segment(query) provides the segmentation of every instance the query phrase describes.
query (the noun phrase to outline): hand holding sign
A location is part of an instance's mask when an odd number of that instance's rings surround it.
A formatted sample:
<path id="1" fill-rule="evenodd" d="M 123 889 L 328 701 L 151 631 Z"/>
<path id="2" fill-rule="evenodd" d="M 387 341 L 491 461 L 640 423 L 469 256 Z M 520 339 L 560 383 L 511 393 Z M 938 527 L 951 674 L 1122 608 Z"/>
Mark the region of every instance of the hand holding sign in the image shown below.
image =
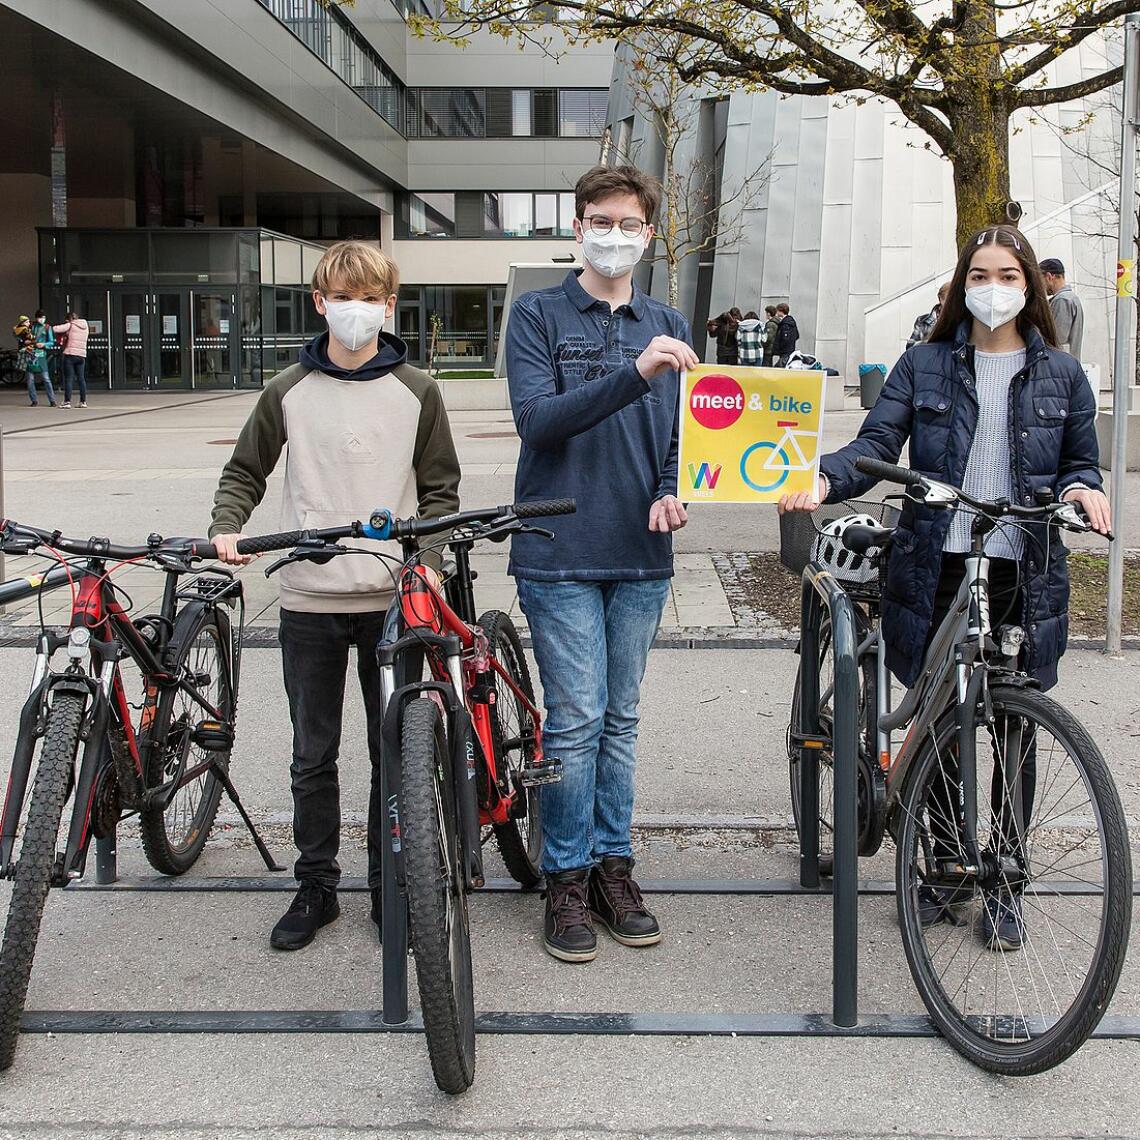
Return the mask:
<path id="1" fill-rule="evenodd" d="M 636 367 L 644 380 L 650 381 L 661 372 L 671 370 L 680 373 L 699 364 L 699 359 L 693 349 L 685 342 L 676 338 L 665 336 L 656 336 L 636 360 Z"/>

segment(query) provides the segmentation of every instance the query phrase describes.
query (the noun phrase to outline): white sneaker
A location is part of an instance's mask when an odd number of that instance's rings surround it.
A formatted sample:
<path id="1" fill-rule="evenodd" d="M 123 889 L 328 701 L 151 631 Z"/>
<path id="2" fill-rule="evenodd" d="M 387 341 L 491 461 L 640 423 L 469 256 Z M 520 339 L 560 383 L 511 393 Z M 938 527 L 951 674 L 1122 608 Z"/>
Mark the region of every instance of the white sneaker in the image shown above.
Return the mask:
<path id="1" fill-rule="evenodd" d="M 86 402 L 82 402 L 78 405 L 80 409 L 86 409 L 88 408 L 88 404 Z"/>
<path id="2" fill-rule="evenodd" d="M 61 406 L 65 408 L 71 409 L 72 405 L 70 401 L 64 401 Z"/>

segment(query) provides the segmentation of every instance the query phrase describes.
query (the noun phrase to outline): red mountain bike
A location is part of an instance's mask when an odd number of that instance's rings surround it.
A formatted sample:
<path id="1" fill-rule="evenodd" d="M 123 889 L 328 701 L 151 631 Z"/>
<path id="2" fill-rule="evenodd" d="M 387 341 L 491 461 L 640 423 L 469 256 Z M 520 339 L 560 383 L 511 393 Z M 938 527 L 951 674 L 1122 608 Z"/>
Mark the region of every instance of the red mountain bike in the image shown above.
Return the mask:
<path id="1" fill-rule="evenodd" d="M 442 518 L 397 520 L 384 510 L 374 512 L 368 522 L 309 532 L 295 550 L 266 572 L 296 560 L 326 561 L 337 555 L 378 553 L 339 546 L 337 540 L 351 537 L 400 541 L 402 548 L 397 600 L 388 618 L 391 635 L 378 648 L 385 713 L 383 744 L 390 829 L 398 886 L 407 899 L 422 1014 L 435 1081 L 447 1093 L 462 1093 L 474 1080 L 475 1046 L 473 987 L 467 893 L 483 885 L 482 828 L 491 829 L 511 877 L 527 888 L 540 882 L 541 831 L 539 786 L 561 778 L 561 761 L 544 757 L 539 713 L 521 641 L 507 613 L 491 610 L 476 618 L 470 550 L 478 541 L 501 541 L 516 533 L 552 534 L 523 521 L 574 512 L 572 499 L 459 512 Z M 421 548 L 448 547 L 455 560 L 440 591 L 420 564 Z M 431 679 L 423 679 L 423 658 L 427 658 Z M 399 685 L 398 677 L 418 679 Z"/>

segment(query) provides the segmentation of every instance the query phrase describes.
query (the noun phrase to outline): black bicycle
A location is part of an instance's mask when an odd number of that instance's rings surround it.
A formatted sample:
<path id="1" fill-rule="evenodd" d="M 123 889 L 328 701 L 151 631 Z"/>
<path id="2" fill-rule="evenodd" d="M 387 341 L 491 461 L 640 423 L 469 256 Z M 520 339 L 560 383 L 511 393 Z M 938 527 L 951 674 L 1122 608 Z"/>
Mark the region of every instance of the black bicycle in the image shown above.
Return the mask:
<path id="1" fill-rule="evenodd" d="M 1069 1057 L 1096 1028 L 1117 986 L 1130 934 L 1132 875 L 1128 830 L 1118 793 L 1103 755 L 1082 724 L 1056 701 L 1044 695 L 1021 665 L 1023 647 L 1034 634 L 1008 614 L 992 612 L 986 538 L 999 527 L 1014 527 L 1047 565 L 1063 530 L 1086 533 L 1092 527 L 1073 504 L 1056 502 L 1047 490 L 1032 505 L 977 501 L 962 491 L 903 468 L 861 457 L 855 465 L 866 474 L 905 485 L 910 500 L 932 509 L 964 509 L 973 515 L 967 572 L 954 605 L 931 639 L 918 682 L 894 708 L 874 598 L 857 607 L 860 767 L 875 766 L 870 796 L 860 786 L 858 826 L 864 855 L 877 846 L 885 824 L 896 843 L 897 906 L 907 959 L 918 991 L 941 1032 L 969 1061 L 997 1073 L 1023 1075 L 1044 1071 Z M 834 723 L 834 657 L 826 629 L 820 628 L 821 660 L 801 660 L 788 743 L 796 766 L 808 748 L 819 761 L 821 806 L 830 790 Z M 896 540 L 896 528 L 856 522 L 837 535 L 847 554 L 878 563 Z M 818 732 L 807 730 L 799 688 L 806 669 L 819 669 Z M 842 583 L 843 568 L 835 562 L 830 571 Z M 905 728 L 906 736 L 896 749 L 892 736 Z"/>

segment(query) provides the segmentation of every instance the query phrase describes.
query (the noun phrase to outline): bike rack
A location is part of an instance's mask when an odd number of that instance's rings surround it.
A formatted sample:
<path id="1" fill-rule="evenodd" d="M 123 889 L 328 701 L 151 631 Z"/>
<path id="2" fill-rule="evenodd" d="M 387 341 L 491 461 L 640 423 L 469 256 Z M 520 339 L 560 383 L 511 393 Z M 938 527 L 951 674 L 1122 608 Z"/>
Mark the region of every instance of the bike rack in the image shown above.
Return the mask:
<path id="1" fill-rule="evenodd" d="M 849 1028 L 858 1025 L 858 897 L 857 800 L 858 705 L 857 648 L 853 602 L 828 572 L 810 562 L 803 573 L 801 603 L 800 693 L 801 735 L 819 736 L 819 652 L 818 623 L 824 605 L 830 614 L 835 668 L 833 744 L 835 822 L 833 893 L 833 986 L 832 1021 L 836 1027 Z M 400 1027 L 409 1021 L 408 982 L 408 924 L 406 900 L 397 893 L 394 855 L 389 843 L 382 850 L 383 901 L 382 916 L 383 1025 Z M 818 748 L 801 746 L 801 813 L 800 884 L 803 890 L 820 891 L 818 815 Z M 383 764 L 379 771 L 381 803 L 389 802 Z"/>

